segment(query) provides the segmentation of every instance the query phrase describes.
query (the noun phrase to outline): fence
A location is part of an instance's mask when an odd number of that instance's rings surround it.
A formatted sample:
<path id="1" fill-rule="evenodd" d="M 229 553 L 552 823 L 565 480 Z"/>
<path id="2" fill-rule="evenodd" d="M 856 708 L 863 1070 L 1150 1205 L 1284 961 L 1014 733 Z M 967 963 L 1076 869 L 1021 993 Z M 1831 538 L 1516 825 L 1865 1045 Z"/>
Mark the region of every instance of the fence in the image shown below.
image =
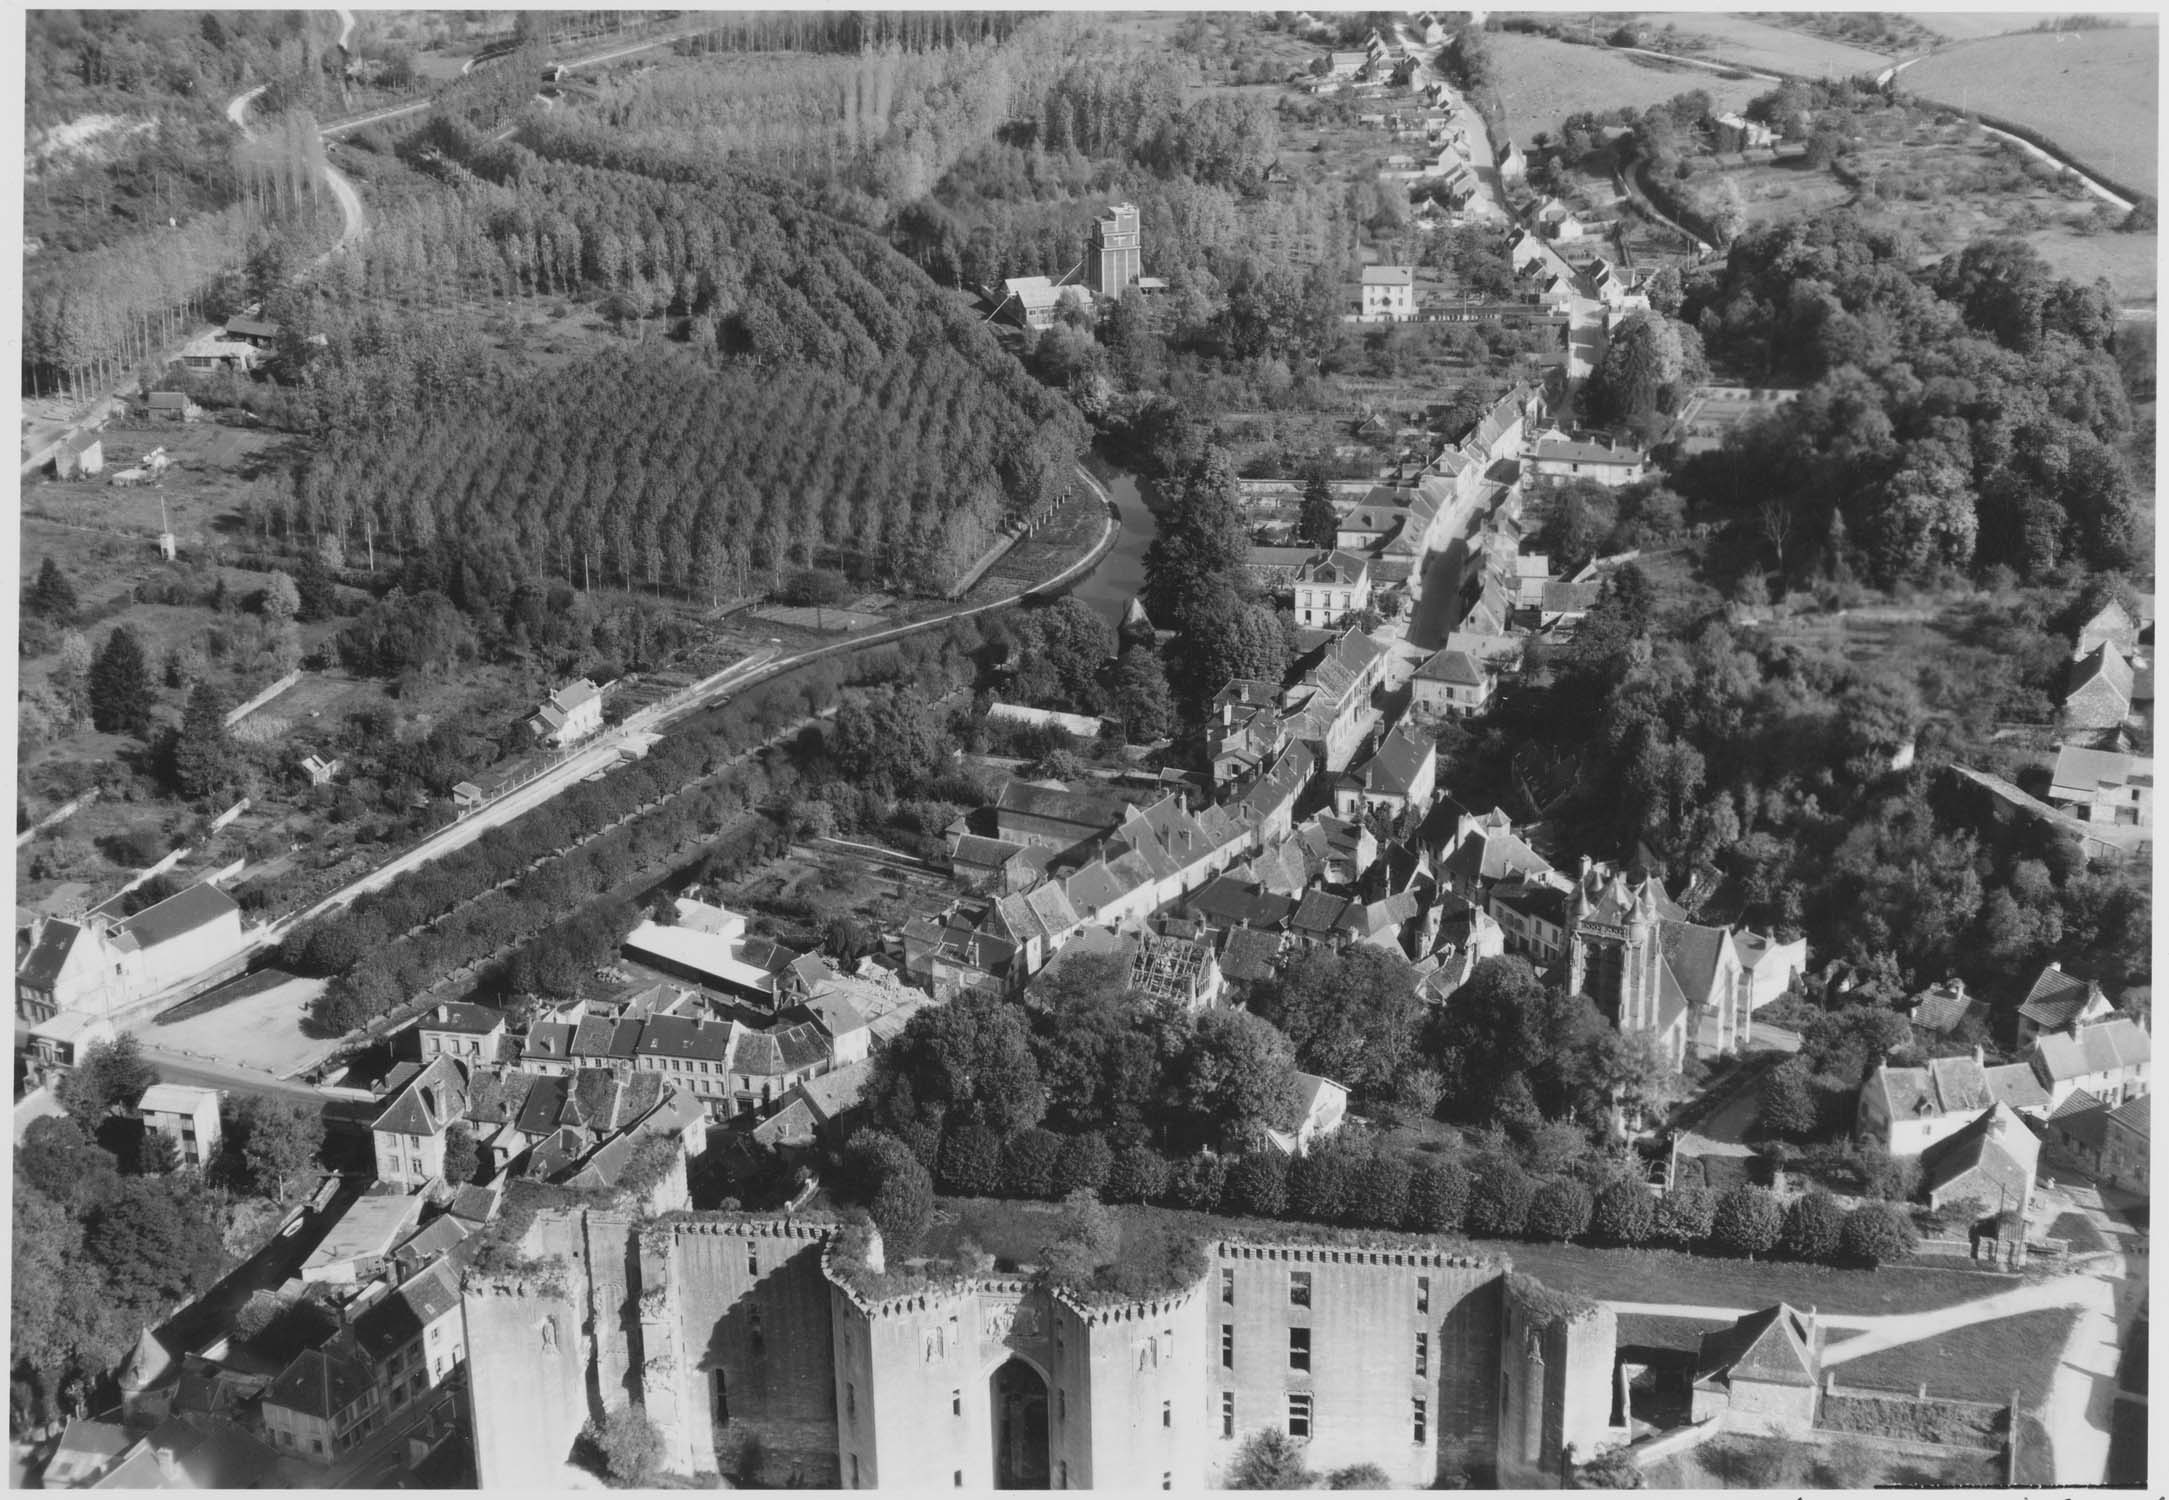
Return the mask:
<path id="1" fill-rule="evenodd" d="M 303 674 L 298 669 L 279 679 L 245 702 L 229 712 L 224 719 L 225 727 L 231 728 L 297 683 Z"/>
<path id="2" fill-rule="evenodd" d="M 37 835 L 65 820 L 97 799 L 101 792 L 96 788 L 92 788 L 59 807 L 18 834 L 17 843 L 19 848 L 27 844 Z"/>

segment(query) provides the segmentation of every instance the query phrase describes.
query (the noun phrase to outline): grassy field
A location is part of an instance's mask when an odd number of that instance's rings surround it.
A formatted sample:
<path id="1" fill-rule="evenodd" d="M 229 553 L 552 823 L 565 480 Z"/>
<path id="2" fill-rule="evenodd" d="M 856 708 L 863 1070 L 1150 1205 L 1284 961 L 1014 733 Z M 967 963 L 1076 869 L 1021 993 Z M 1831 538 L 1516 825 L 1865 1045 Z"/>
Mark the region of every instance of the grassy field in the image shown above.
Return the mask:
<path id="1" fill-rule="evenodd" d="M 1751 79 L 1727 79 L 1706 69 L 1683 64 L 1669 65 L 1600 47 L 1573 44 L 1527 33 L 1497 32 L 1489 38 L 1500 81 L 1499 92 L 1510 133 L 1522 140 L 1538 130 L 1556 131 L 1566 116 L 1582 109 L 1601 111 L 1629 105 L 1642 109 L 1692 90 L 1707 90 L 1719 110 L 1737 110 L 1770 86 Z"/>
<path id="2" fill-rule="evenodd" d="M 1654 1465 L 1645 1472 L 1645 1485 L 1652 1490 L 1963 1486 L 1980 1487 L 2001 1485 L 2002 1475 L 1998 1461 L 1982 1456 L 1955 1454 L 1940 1459 L 1890 1452 L 1867 1441 L 1819 1437 L 1808 1442 L 1727 1434 Z M 1873 1456 L 1876 1465 L 1871 1473 L 1855 1476 L 1838 1466 L 1834 1456 L 1842 1445 Z"/>
<path id="3" fill-rule="evenodd" d="M 2027 239 L 2061 276 L 2088 283 L 2098 279 L 2106 280 L 2120 304 L 2153 306 L 2158 296 L 2159 235 L 2155 234 L 2079 234 L 2066 229 L 2050 229 L 2028 234 Z"/>
<path id="4" fill-rule="evenodd" d="M 2008 11 L 1952 12 L 1906 12 L 1900 14 L 1928 30 L 1953 41 L 1966 41 L 2026 31 L 2041 23 L 2067 17 L 2070 11 L 2013 10 Z M 2143 11 L 2125 12 L 2137 26 L 2153 26 L 2155 21 Z"/>
<path id="5" fill-rule="evenodd" d="M 2150 29 L 2116 28 L 2048 36 L 2020 35 L 1973 42 L 1931 56 L 1902 75 L 1906 88 L 1921 96 L 2007 118 L 2044 134 L 2078 160 L 2142 190 L 2152 188 L 2158 173 L 2158 79 L 2157 34 Z"/>
<path id="6" fill-rule="evenodd" d="M 1881 53 L 1740 14 L 1681 12 L 1650 12 L 1639 19 L 1652 26 L 1674 26 L 1698 56 L 1751 68 L 1816 77 L 1845 77 L 1864 72 L 1879 72 L 1892 61 Z"/>
<path id="7" fill-rule="evenodd" d="M 1782 1261 L 1748 1261 L 1696 1256 L 1677 1252 L 1601 1249 L 1588 1246 L 1486 1241 L 1479 1244 L 1510 1256 L 1517 1268 L 1553 1286 L 1600 1300 L 1759 1309 L 1781 1300 L 1829 1314 L 1872 1315 L 1923 1311 L 1953 1306 L 2010 1288 L 2011 1279 L 1965 1272 L 1892 1267 L 1876 1271 L 1846 1270 Z"/>
<path id="8" fill-rule="evenodd" d="M 1840 1385 L 1855 1390 L 1915 1391 L 1924 1384 L 1930 1397 L 2004 1403 L 2016 1390 L 2020 1407 L 2035 1408 L 2043 1402 L 2078 1314 L 2074 1309 L 2042 1310 L 1960 1327 L 1915 1343 L 1892 1348 L 1831 1367 Z M 1843 1344 L 1836 1344 L 1828 1352 L 1842 1353 Z"/>

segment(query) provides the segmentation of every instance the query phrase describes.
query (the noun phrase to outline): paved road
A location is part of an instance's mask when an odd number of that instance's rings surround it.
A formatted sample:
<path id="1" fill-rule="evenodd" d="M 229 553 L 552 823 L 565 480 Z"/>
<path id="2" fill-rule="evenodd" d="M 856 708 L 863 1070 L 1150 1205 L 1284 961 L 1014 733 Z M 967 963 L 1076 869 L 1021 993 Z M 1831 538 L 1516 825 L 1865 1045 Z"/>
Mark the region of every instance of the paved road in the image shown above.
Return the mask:
<path id="1" fill-rule="evenodd" d="M 2078 1282 L 2080 1311 L 2055 1372 L 2047 1400 L 2039 1415 L 2052 1443 L 2055 1483 L 2074 1486 L 2103 1484 L 2107 1478 L 2111 1428 L 2117 1399 L 2117 1374 L 2126 1331 L 2138 1315 L 2149 1291 L 2149 1263 L 2146 1254 L 2116 1250 L 2087 1258 L 2078 1274 L 2057 1280 Z M 2131 1231 L 2114 1214 L 2074 1201 L 2073 1207 L 2090 1219 L 2113 1246 L 2122 1244 Z"/>
<path id="2" fill-rule="evenodd" d="M 162 1081 L 242 1093 L 279 1096 L 321 1103 L 325 1096 L 309 1085 L 296 1083 L 258 1070 L 216 1063 L 201 1058 L 181 1056 L 162 1050 L 147 1039 L 149 1033 L 137 1032 L 143 1056 L 155 1066 Z"/>

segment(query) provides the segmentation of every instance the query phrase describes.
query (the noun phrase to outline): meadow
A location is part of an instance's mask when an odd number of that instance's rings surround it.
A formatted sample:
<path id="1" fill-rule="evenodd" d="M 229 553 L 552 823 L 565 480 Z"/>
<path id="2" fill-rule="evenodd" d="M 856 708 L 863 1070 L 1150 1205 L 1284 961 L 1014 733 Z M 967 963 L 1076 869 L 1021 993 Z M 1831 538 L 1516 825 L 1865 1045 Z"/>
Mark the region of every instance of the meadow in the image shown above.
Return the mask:
<path id="1" fill-rule="evenodd" d="M 1741 66 L 1812 77 L 1842 78 L 1863 72 L 1876 73 L 1889 66 L 1893 59 L 1875 51 L 1743 15 L 1689 12 L 1652 12 L 1638 18 L 1650 26 L 1676 26 L 1684 43 L 1700 56 Z"/>
<path id="2" fill-rule="evenodd" d="M 2075 32 L 2005 36 L 1955 46 L 1926 58 L 1901 76 L 1908 92 L 1964 109 L 1984 111 L 2028 127 L 2056 143 L 2076 161 L 2141 190 L 2152 190 L 2158 176 L 2158 30 L 2134 27 Z"/>
<path id="3" fill-rule="evenodd" d="M 1498 92 L 1511 134 L 1522 139 L 1539 130 L 1556 132 L 1567 115 L 1583 110 L 1603 111 L 1622 106 L 1645 108 L 1691 90 L 1707 90 L 1719 110 L 1737 110 L 1770 86 L 1750 78 L 1732 79 L 1691 64 L 1669 64 L 1603 47 L 1567 43 L 1540 35 L 1501 31 L 1488 37 L 1499 80 Z"/>

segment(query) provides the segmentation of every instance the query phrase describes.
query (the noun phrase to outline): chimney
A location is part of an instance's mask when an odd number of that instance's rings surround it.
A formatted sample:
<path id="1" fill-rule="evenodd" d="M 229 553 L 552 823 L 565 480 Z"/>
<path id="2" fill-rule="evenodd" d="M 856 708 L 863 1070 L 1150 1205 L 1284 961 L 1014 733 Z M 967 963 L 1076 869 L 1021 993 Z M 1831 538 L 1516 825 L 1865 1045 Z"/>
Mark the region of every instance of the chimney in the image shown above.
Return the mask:
<path id="1" fill-rule="evenodd" d="M 436 1019 L 440 1022 L 445 1022 L 449 1020 L 449 1006 L 446 1004 L 439 1004 L 436 1008 Z"/>
<path id="2" fill-rule="evenodd" d="M 154 1450 L 157 1464 L 162 1477 L 169 1482 L 177 1485 L 185 1482 L 177 1461 L 175 1451 L 169 1447 L 160 1447 Z"/>
<path id="3" fill-rule="evenodd" d="M 1977 1043 L 1972 1050 L 1972 1057 L 1977 1067 L 1983 1067 L 1985 1063 L 1984 1048 Z"/>
<path id="4" fill-rule="evenodd" d="M 870 1228 L 868 1238 L 865 1257 L 866 1270 L 877 1275 L 885 1273 L 885 1253 L 883 1239 L 877 1228 Z"/>
<path id="5" fill-rule="evenodd" d="M 2048 970 L 2051 972 L 2061 973 L 2061 965 L 2060 960 L 2051 960 L 2047 966 Z"/>

